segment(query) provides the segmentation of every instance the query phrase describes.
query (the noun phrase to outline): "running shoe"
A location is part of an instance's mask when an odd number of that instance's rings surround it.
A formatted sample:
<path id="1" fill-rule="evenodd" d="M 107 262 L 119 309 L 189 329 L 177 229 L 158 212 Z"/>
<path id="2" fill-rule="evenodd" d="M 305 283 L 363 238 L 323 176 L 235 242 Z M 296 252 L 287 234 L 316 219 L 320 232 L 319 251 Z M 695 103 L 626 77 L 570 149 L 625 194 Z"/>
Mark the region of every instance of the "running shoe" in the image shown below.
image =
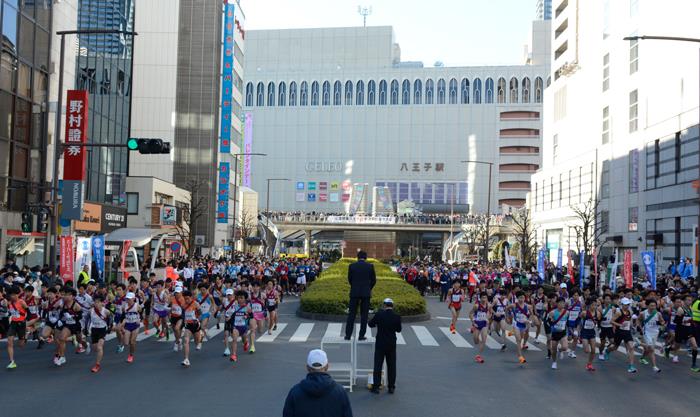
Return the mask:
<path id="1" fill-rule="evenodd" d="M 692 367 L 689 369 L 693 372 L 697 372 L 696 373 L 700 372 L 700 367 L 694 366 L 696 367 Z"/>
<path id="2" fill-rule="evenodd" d="M 649 361 L 645 358 L 641 358 L 640 361 L 643 365 L 648 365 L 649 363 Z"/>
<path id="3" fill-rule="evenodd" d="M 85 352 L 88 356 L 91 352 L 91 345 L 92 344 L 88 343 L 87 342 Z"/>
<path id="4" fill-rule="evenodd" d="M 165 333 L 161 331 L 158 336 L 158 338 L 162 339 L 163 338 L 165 337 Z"/>
<path id="5" fill-rule="evenodd" d="M 190 366 L 190 362 L 189 359 L 184 359 L 181 363 L 181 365 L 185 367 L 189 367 Z"/>
<path id="6" fill-rule="evenodd" d="M 653 367 L 654 372 L 659 373 L 661 372 L 661 369 L 656 366 Z"/>
<path id="7" fill-rule="evenodd" d="M 133 363 L 134 359 L 134 356 L 131 354 L 129 354 L 127 358 L 127 363 Z"/>
<path id="8" fill-rule="evenodd" d="M 505 351 L 507 348 L 507 347 L 504 343 L 501 347 L 501 352 Z"/>
<path id="9" fill-rule="evenodd" d="M 176 352 L 179 350 L 178 345 L 177 343 L 174 343 L 173 347 L 173 351 Z"/>
<path id="10" fill-rule="evenodd" d="M 80 354 L 85 353 L 85 349 L 82 345 L 78 345 L 78 346 L 75 351 L 76 354 Z"/>
<path id="11" fill-rule="evenodd" d="M 93 373 L 96 373 L 100 371 L 101 367 L 99 364 L 95 364 L 91 369 L 92 374 Z"/>
<path id="12" fill-rule="evenodd" d="M 231 353 L 229 348 L 227 347 L 223 353 L 223 356 L 226 357 L 230 356 Z"/>
<path id="13" fill-rule="evenodd" d="M 12 361 L 7 365 L 7 369 L 15 369 L 17 366 L 15 362 L 16 361 Z"/>
<path id="14" fill-rule="evenodd" d="M 247 352 L 249 348 L 249 344 L 246 340 L 246 342 L 244 342 L 243 347 L 244 352 Z"/>
<path id="15" fill-rule="evenodd" d="M 452 323 L 450 326 L 450 332 L 453 334 L 455 334 L 455 327 Z"/>
<path id="16" fill-rule="evenodd" d="M 250 355 L 251 354 L 254 354 L 255 352 L 255 347 L 256 346 L 252 345 L 249 350 Z"/>
<path id="17" fill-rule="evenodd" d="M 513 332 L 512 331 L 508 331 L 507 334 L 508 338 L 509 337 L 513 336 Z"/>
<path id="18" fill-rule="evenodd" d="M 551 369 L 555 370 L 559 369 L 557 367 L 557 363 L 555 362 L 553 362 L 551 366 Z"/>
<path id="19" fill-rule="evenodd" d="M 484 363 L 484 360 L 482 356 L 480 355 L 476 355 L 475 360 L 478 363 Z"/>
<path id="20" fill-rule="evenodd" d="M 117 348 L 117 353 L 121 353 L 123 352 L 125 347 L 123 346 L 125 345 L 118 345 Z"/>
<path id="21" fill-rule="evenodd" d="M 202 344 L 201 343 L 197 343 L 196 346 L 196 350 L 199 351 L 201 350 L 202 346 Z"/>
<path id="22" fill-rule="evenodd" d="M 568 357 L 573 359 L 577 357 L 574 351 L 569 351 L 568 356 Z"/>
<path id="23" fill-rule="evenodd" d="M 586 366 L 586 370 L 591 372 L 595 371 L 595 369 L 591 363 L 588 363 Z"/>
<path id="24" fill-rule="evenodd" d="M 63 357 L 59 357 L 56 363 L 58 365 L 56 366 L 61 366 L 66 363 L 66 361 L 65 357 L 61 356 Z"/>
<path id="25" fill-rule="evenodd" d="M 672 362 L 675 363 L 679 363 L 679 359 L 677 355 L 674 355 L 672 359 Z"/>
<path id="26" fill-rule="evenodd" d="M 237 358 L 238 359 L 236 354 L 232 354 L 230 357 L 230 361 L 235 362 L 237 362 Z"/>
<path id="27" fill-rule="evenodd" d="M 526 359 L 522 356 L 520 356 L 519 359 L 518 358 L 520 364 L 522 364 L 526 363 Z"/>
<path id="28" fill-rule="evenodd" d="M 598 357 L 600 361 L 605 361 L 606 359 L 605 355 L 603 354 L 599 354 Z"/>
<path id="29" fill-rule="evenodd" d="M 277 329 L 277 324 L 275 324 L 273 328 L 273 331 L 276 331 Z"/>
<path id="30" fill-rule="evenodd" d="M 53 361 L 54 365 L 59 366 L 61 366 L 57 363 L 59 362 L 59 358 L 58 356 L 54 356 Z"/>
<path id="31" fill-rule="evenodd" d="M 628 373 L 636 373 L 637 371 L 636 367 L 632 365 L 629 365 L 628 369 Z"/>

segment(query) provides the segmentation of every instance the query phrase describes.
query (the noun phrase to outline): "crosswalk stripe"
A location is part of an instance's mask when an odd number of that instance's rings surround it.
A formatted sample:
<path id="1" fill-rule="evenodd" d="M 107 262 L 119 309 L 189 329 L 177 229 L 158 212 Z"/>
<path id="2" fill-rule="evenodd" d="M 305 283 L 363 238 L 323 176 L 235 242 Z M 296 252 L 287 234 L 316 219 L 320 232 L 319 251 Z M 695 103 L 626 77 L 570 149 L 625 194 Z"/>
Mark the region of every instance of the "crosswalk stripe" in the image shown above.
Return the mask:
<path id="1" fill-rule="evenodd" d="M 266 334 L 257 339 L 258 342 L 273 342 L 280 333 L 286 328 L 287 324 L 285 323 L 278 323 L 277 326 L 277 330 L 273 330 L 271 335 L 266 333 Z"/>
<path id="2" fill-rule="evenodd" d="M 367 327 L 365 336 L 366 336 L 368 341 L 373 341 L 374 338 L 371 327 Z M 359 339 L 359 335 L 361 326 L 360 324 L 355 324 L 355 337 Z"/>
<path id="3" fill-rule="evenodd" d="M 330 338 L 341 337 L 342 325 L 341 323 L 329 323 L 327 326 L 325 333 L 323 337 L 325 339 Z"/>
<path id="4" fill-rule="evenodd" d="M 498 349 L 500 350 L 502 345 L 498 342 L 491 336 L 487 336 L 486 342 L 486 346 L 490 349 Z"/>
<path id="5" fill-rule="evenodd" d="M 398 333 L 396 334 L 397 340 L 397 345 L 406 345 L 406 342 L 402 333 Z"/>
<path id="6" fill-rule="evenodd" d="M 145 332 L 138 333 L 137 338 L 136 337 L 137 342 L 139 342 L 145 339 L 147 339 L 151 337 L 157 333 L 156 331 L 152 329 L 147 335 Z"/>
<path id="7" fill-rule="evenodd" d="M 456 347 L 463 348 L 470 348 L 472 347 L 459 333 L 452 334 L 448 327 L 438 327 L 442 332 Z"/>
<path id="8" fill-rule="evenodd" d="M 291 342 L 305 342 L 308 338 L 314 326 L 314 323 L 301 323 L 295 332 L 288 341 Z"/>
<path id="9" fill-rule="evenodd" d="M 410 327 L 412 328 L 421 345 L 426 346 L 440 346 L 425 326 L 418 326 L 414 325 Z"/>
<path id="10" fill-rule="evenodd" d="M 536 346 L 528 341 L 527 343 L 528 349 L 528 350 L 535 351 L 541 351 L 541 349 Z M 515 336 L 511 335 L 506 337 L 508 338 L 507 339 L 514 344 L 518 345 L 517 344 L 517 342 Z"/>
<path id="11" fill-rule="evenodd" d="M 206 332 L 209 339 L 212 339 L 219 334 L 224 331 L 224 326 L 219 326 L 218 330 L 216 327 L 217 326 L 214 326 L 210 328 Z M 206 341 L 207 341 L 207 339 L 203 340 Z"/>

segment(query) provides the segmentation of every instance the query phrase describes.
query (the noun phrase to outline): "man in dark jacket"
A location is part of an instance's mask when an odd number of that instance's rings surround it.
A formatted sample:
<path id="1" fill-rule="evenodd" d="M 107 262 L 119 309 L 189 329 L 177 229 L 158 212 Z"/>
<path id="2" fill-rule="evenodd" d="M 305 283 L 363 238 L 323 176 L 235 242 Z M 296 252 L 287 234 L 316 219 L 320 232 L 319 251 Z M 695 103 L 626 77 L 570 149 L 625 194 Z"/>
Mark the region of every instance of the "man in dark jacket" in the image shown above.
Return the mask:
<path id="1" fill-rule="evenodd" d="M 327 373 L 329 366 L 326 353 L 318 348 L 309 352 L 307 359 L 307 374 L 306 378 L 294 386 L 290 391 L 286 399 L 283 410 L 283 417 L 352 417 L 352 411 L 348 396 L 343 387 L 333 380 Z"/>
<path id="2" fill-rule="evenodd" d="M 401 317 L 393 311 L 393 299 L 387 298 L 383 301 L 384 309 L 376 313 L 369 323 L 370 328 L 378 327 L 375 346 L 374 364 L 373 385 L 371 391 L 374 393 L 379 393 L 379 386 L 381 382 L 381 373 L 383 364 L 385 359 L 387 364 L 388 392 L 393 394 L 395 389 L 396 373 L 396 334 L 402 330 Z"/>
<path id="3" fill-rule="evenodd" d="M 357 256 L 359 260 L 349 266 L 348 275 L 348 281 L 351 287 L 350 292 L 349 310 L 345 332 L 345 340 L 350 340 L 354 330 L 354 323 L 358 302 L 360 305 L 360 309 L 361 323 L 359 335 L 359 340 L 366 340 L 365 336 L 367 324 L 371 292 L 376 283 L 376 276 L 374 268 L 371 263 L 366 262 L 367 256 L 367 252 L 360 251 Z"/>

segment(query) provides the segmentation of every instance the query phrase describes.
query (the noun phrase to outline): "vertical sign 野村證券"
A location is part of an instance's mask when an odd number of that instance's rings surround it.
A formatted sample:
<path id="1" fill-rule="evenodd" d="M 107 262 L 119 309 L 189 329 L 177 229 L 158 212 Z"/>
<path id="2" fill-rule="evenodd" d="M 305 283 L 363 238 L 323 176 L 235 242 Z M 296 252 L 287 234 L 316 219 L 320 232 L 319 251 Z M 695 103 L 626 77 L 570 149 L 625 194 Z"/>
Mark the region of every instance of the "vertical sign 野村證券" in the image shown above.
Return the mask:
<path id="1" fill-rule="evenodd" d="M 251 187 L 251 159 L 253 134 L 253 115 L 248 111 L 244 116 L 244 151 L 245 155 L 243 156 L 242 185 L 249 188 Z"/>
<path id="2" fill-rule="evenodd" d="M 228 224 L 228 210 L 230 170 L 230 162 L 221 162 L 219 165 L 219 177 L 218 175 L 219 190 L 217 196 L 217 223 Z"/>
<path id="3" fill-rule="evenodd" d="M 61 216 L 63 219 L 78 220 L 82 217 L 83 193 L 86 163 L 85 147 L 81 145 L 87 143 L 87 122 L 88 92 L 84 90 L 68 90 L 66 101 L 66 121 L 63 176 L 63 204 Z"/>
<path id="4" fill-rule="evenodd" d="M 232 95 L 233 85 L 234 49 L 234 26 L 235 22 L 234 15 L 234 4 L 225 3 L 224 8 L 224 14 L 222 66 L 222 79 L 220 127 L 220 134 L 219 153 L 230 153 L 231 149 L 230 143 L 231 139 L 232 107 L 233 93 Z"/>

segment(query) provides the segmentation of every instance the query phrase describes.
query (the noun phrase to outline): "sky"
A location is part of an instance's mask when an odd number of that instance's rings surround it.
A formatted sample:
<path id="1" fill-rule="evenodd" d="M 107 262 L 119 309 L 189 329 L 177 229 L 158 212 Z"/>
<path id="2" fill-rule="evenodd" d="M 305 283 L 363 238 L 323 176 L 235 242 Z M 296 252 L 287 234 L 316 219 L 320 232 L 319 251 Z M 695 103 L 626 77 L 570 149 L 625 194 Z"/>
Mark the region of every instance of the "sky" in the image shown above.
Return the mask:
<path id="1" fill-rule="evenodd" d="M 422 61 L 427 67 L 439 60 L 447 66 L 488 65 L 518 65 L 524 62 L 524 46 L 529 43 L 532 22 L 535 17 L 535 0 L 279 0 L 240 0 L 246 18 L 245 30 L 361 26 L 363 17 L 358 14 L 358 6 L 372 7 L 372 13 L 367 19 L 367 26 L 393 26 L 396 40 L 400 44 L 402 61 Z"/>

